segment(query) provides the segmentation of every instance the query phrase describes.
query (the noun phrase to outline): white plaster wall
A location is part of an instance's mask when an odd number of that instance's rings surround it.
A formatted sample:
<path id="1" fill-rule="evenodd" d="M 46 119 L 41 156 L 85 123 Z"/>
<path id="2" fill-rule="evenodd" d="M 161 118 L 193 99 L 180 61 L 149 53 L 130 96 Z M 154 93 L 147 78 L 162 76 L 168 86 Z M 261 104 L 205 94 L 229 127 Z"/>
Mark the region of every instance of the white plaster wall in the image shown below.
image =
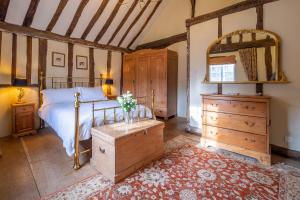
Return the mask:
<path id="1" fill-rule="evenodd" d="M 300 70 L 297 66 L 300 47 L 298 40 L 300 29 L 299 15 L 300 1 L 296 0 L 282 0 L 277 2 L 268 4 L 264 6 L 264 26 L 266 30 L 270 30 L 279 34 L 282 39 L 282 46 L 281 65 L 287 76 L 291 82 L 290 84 L 284 84 L 264 85 L 264 94 L 272 96 L 271 111 L 271 115 L 272 123 L 270 137 L 271 135 L 271 144 L 282 146 L 295 150 L 300 150 L 300 123 L 300 82 L 299 78 Z M 191 125 L 201 128 L 201 118 L 199 113 L 202 105 L 199 94 L 202 93 L 211 93 L 216 92 L 216 86 L 201 84 L 205 73 L 206 60 L 205 55 L 207 46 L 217 38 L 217 20 L 211 20 L 211 21 L 196 25 L 191 27 L 191 55 L 190 59 L 191 65 L 191 103 L 190 107 L 191 111 Z M 223 28 L 224 34 L 238 29 L 249 28 L 255 28 L 256 20 L 255 9 L 245 11 L 230 15 L 223 18 Z M 255 94 L 255 85 L 226 85 L 222 88 L 224 93 Z"/>
<path id="2" fill-rule="evenodd" d="M 237 3 L 244 1 L 245 0 L 196 0 L 196 7 L 195 16 L 197 16 L 209 13 L 217 10 L 231 5 Z"/>
<path id="3" fill-rule="evenodd" d="M 186 117 L 186 109 L 187 83 L 186 79 L 187 75 L 187 55 L 186 57 L 187 49 L 187 45 L 186 41 L 182 41 L 184 42 L 177 43 L 172 45 L 168 47 L 169 49 L 177 52 L 178 54 L 178 79 L 177 98 L 177 115 L 180 117 Z"/>
<path id="4" fill-rule="evenodd" d="M 48 48 L 47 53 L 46 64 L 47 76 L 62 77 L 66 77 L 68 73 L 68 44 L 56 41 L 48 40 L 47 43 Z M 11 104 L 16 102 L 17 90 L 13 87 L 6 88 L 0 88 L 0 128 L 1 126 L 0 137 L 6 136 L 11 134 Z M 2 32 L 1 60 L 0 67 L 0 84 L 11 84 L 11 72 L 12 50 L 12 34 L 10 33 Z M 17 77 L 26 77 L 27 47 L 27 40 L 25 36 L 21 35 L 17 35 Z M 112 93 L 117 95 L 119 94 L 121 71 L 121 53 L 116 52 L 112 52 L 112 77 L 114 80 L 114 85 L 112 88 Z M 95 69 L 95 77 L 99 77 L 101 73 L 106 75 L 107 63 L 107 50 L 94 49 Z M 81 45 L 74 45 L 73 65 L 73 76 L 89 78 L 89 70 L 80 70 L 76 69 L 76 55 L 80 55 L 89 57 L 89 48 Z M 33 85 L 38 83 L 38 72 L 39 40 L 36 38 L 32 38 L 32 72 L 31 76 Z M 35 102 L 38 107 L 38 88 L 25 88 L 25 94 L 24 101 L 29 102 Z M 57 52 L 65 54 L 65 68 L 52 66 L 52 52 Z M 36 113 L 36 124 L 38 127 L 38 117 Z M 46 83 L 49 85 L 50 81 Z"/>

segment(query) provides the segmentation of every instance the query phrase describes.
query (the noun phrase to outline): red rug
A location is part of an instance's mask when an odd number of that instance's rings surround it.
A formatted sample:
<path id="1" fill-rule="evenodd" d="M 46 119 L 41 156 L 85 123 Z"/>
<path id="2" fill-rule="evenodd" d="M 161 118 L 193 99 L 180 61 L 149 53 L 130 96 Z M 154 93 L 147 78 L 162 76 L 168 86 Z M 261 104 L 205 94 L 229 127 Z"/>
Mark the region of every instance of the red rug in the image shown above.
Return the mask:
<path id="1" fill-rule="evenodd" d="M 251 200 L 260 199 L 258 200 L 266 199 L 270 200 L 275 199 L 279 199 L 279 180 L 280 176 L 278 172 L 253 165 L 247 164 L 218 154 L 194 147 L 189 146 L 185 146 L 168 154 L 162 159 L 154 163 L 146 168 L 139 171 L 119 184 L 113 185 L 89 197 L 94 200 L 101 199 L 181 199 L 185 200 L 202 199 L 218 199 L 222 200 L 229 199 L 247 199 Z"/>

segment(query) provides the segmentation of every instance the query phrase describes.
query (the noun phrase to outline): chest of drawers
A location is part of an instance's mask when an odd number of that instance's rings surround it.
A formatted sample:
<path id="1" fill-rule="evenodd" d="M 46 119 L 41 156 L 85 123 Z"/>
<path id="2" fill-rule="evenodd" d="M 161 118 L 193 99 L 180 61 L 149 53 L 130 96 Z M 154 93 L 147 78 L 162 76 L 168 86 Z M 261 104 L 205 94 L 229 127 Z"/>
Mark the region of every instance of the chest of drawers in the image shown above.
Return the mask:
<path id="1" fill-rule="evenodd" d="M 205 94 L 201 96 L 203 101 L 202 114 L 202 135 L 201 142 L 203 146 L 213 146 L 217 147 L 255 158 L 262 163 L 270 165 L 269 135 L 270 117 L 269 113 L 270 97 L 264 96 L 254 96 L 232 95 L 217 95 Z"/>

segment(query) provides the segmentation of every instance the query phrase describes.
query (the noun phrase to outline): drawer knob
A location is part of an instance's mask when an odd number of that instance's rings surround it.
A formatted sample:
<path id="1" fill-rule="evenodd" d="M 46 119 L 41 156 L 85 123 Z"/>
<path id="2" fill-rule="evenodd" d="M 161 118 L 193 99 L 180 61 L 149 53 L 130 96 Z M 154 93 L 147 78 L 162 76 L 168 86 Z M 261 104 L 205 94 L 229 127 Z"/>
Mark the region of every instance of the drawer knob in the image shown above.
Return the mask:
<path id="1" fill-rule="evenodd" d="M 104 154 L 105 153 L 105 149 L 100 147 L 99 145 L 99 151 Z"/>
<path id="2" fill-rule="evenodd" d="M 216 117 L 211 116 L 210 119 L 215 121 L 219 118 Z"/>
<path id="3" fill-rule="evenodd" d="M 218 107 L 218 104 L 213 104 L 212 102 L 211 106 L 214 107 Z"/>
<path id="4" fill-rule="evenodd" d="M 251 139 L 245 138 L 245 141 L 248 141 L 254 143 L 257 141 L 255 139 Z"/>
<path id="5" fill-rule="evenodd" d="M 210 134 L 213 135 L 217 135 L 219 133 L 212 131 L 210 131 Z"/>
<path id="6" fill-rule="evenodd" d="M 251 127 L 255 126 L 255 124 L 257 123 L 253 122 L 244 121 L 244 122 L 247 126 Z"/>

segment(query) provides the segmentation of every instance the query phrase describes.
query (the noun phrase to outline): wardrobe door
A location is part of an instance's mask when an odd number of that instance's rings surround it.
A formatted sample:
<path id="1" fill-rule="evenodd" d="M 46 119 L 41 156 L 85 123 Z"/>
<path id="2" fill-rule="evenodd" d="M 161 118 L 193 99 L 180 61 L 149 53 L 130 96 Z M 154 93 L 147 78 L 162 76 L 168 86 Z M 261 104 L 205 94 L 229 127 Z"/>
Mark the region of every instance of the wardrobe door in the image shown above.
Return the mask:
<path id="1" fill-rule="evenodd" d="M 154 89 L 155 95 L 155 108 L 166 108 L 167 100 L 166 82 L 167 83 L 166 78 L 167 80 L 166 72 L 165 55 L 163 54 L 154 54 L 150 56 L 150 79 L 151 89 Z"/>
<path id="2" fill-rule="evenodd" d="M 134 95 L 136 95 L 135 84 L 135 68 L 136 64 L 135 62 L 136 60 L 134 56 L 124 56 L 123 69 L 123 88 L 122 92 L 125 93 L 128 91 L 129 91 Z"/>
<path id="3" fill-rule="evenodd" d="M 144 97 L 149 96 L 149 87 L 150 78 L 148 78 L 149 70 L 149 58 L 146 56 L 138 56 L 136 62 L 137 63 L 136 68 L 136 96 L 139 97 Z"/>

